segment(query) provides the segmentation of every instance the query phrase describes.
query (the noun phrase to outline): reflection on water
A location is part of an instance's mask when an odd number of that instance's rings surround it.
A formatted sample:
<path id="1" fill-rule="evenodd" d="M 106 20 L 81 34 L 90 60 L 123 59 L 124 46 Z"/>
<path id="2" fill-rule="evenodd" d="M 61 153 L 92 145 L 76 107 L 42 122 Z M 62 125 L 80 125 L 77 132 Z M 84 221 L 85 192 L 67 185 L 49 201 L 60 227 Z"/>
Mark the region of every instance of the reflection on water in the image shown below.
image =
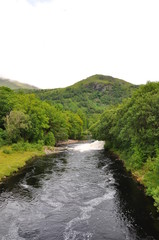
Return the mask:
<path id="1" fill-rule="evenodd" d="M 9 179 L 6 183 L 1 186 L 0 193 L 0 239 L 5 240 L 41 239 L 54 240 L 102 240 L 109 239 L 116 240 L 131 239 L 135 240 L 137 239 L 142 240 L 159 239 L 159 224 L 158 215 L 153 207 L 151 199 L 144 196 L 144 192 L 138 184 L 132 180 L 131 176 L 125 171 L 120 161 L 116 161 L 108 156 L 102 149 L 104 144 L 100 142 L 94 142 L 96 143 L 71 145 L 64 152 L 54 155 L 38 158 L 29 164 L 17 175 Z"/>

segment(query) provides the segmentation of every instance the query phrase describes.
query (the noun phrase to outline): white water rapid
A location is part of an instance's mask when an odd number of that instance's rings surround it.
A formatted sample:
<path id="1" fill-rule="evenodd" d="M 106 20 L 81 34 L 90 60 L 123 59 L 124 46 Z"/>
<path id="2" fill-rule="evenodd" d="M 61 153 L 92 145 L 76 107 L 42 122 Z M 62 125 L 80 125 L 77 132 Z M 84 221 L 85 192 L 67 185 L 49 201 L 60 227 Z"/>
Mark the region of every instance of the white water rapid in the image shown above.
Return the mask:
<path id="1" fill-rule="evenodd" d="M 104 149 L 104 146 L 105 142 L 103 141 L 98 141 L 98 140 L 94 142 L 81 144 L 74 147 L 73 150 L 76 151 L 84 152 L 85 151 L 100 150 Z"/>

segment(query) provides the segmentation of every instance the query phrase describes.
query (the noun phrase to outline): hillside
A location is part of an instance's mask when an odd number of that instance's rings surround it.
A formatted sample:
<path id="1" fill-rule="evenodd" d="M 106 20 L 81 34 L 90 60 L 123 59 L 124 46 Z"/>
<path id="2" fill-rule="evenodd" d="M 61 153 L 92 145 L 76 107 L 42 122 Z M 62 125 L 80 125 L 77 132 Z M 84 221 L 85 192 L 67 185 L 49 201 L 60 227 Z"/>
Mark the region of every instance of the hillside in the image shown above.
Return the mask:
<path id="1" fill-rule="evenodd" d="M 27 84 L 21 83 L 17 81 L 13 81 L 8 79 L 0 78 L 0 87 L 3 86 L 8 87 L 12 89 L 38 89 L 37 87 Z"/>
<path id="2" fill-rule="evenodd" d="M 132 84 L 122 80 L 108 76 L 100 75 L 95 75 L 88 78 L 78 82 L 71 86 L 64 88 L 55 89 L 47 90 L 34 90 L 35 94 L 42 100 L 46 100 L 54 104 L 58 104 L 59 108 L 63 108 L 66 110 L 70 110 L 76 112 L 80 110 L 87 115 L 87 119 L 89 118 L 90 123 L 95 122 L 97 118 L 104 110 L 108 105 L 113 105 L 121 102 L 125 98 L 131 97 L 132 92 L 138 87 Z"/>

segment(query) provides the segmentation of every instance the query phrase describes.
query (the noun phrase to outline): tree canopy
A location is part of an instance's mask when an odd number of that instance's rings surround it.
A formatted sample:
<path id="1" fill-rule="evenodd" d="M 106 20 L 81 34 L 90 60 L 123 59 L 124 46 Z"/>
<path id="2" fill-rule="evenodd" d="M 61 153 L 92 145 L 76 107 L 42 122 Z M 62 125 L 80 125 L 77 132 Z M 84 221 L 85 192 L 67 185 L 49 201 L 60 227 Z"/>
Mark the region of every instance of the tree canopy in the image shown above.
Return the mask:
<path id="1" fill-rule="evenodd" d="M 66 140 L 69 138 L 75 139 L 82 138 L 84 127 L 84 123 L 80 116 L 84 119 L 84 117 L 80 111 L 80 115 L 77 113 L 70 112 L 60 109 L 58 105 L 52 105 L 47 102 L 41 100 L 33 94 L 26 94 L 22 92 L 16 93 L 8 88 L 4 87 L 0 87 L 0 139 L 1 137 L 0 143 L 15 143 L 21 140 L 25 141 L 34 142 L 43 141 L 45 145 L 49 143 L 52 145 L 62 140 Z"/>
<path id="2" fill-rule="evenodd" d="M 102 115 L 99 121 L 91 128 L 94 137 L 107 141 L 105 147 L 119 153 L 125 161 L 126 167 L 132 171 L 144 171 L 144 181 L 147 187 L 148 194 L 153 196 L 159 210 L 159 182 L 158 178 L 159 168 L 159 83 L 148 82 L 146 85 L 142 86 L 133 94 L 132 98 L 125 100 L 122 104 L 115 106 L 109 107 Z"/>

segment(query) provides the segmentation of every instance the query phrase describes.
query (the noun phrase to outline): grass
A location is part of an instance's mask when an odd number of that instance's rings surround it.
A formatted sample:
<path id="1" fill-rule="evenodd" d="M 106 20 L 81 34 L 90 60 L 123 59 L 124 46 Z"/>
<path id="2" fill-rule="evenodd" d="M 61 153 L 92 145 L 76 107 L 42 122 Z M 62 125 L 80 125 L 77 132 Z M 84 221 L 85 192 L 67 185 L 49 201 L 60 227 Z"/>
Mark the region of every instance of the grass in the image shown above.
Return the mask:
<path id="1" fill-rule="evenodd" d="M 2 181 L 5 177 L 10 176 L 24 166 L 28 160 L 35 156 L 40 156 L 44 154 L 44 151 L 35 149 L 24 151 L 13 151 L 11 147 L 12 146 L 6 146 L 1 148 L 0 149 L 0 181 Z"/>

